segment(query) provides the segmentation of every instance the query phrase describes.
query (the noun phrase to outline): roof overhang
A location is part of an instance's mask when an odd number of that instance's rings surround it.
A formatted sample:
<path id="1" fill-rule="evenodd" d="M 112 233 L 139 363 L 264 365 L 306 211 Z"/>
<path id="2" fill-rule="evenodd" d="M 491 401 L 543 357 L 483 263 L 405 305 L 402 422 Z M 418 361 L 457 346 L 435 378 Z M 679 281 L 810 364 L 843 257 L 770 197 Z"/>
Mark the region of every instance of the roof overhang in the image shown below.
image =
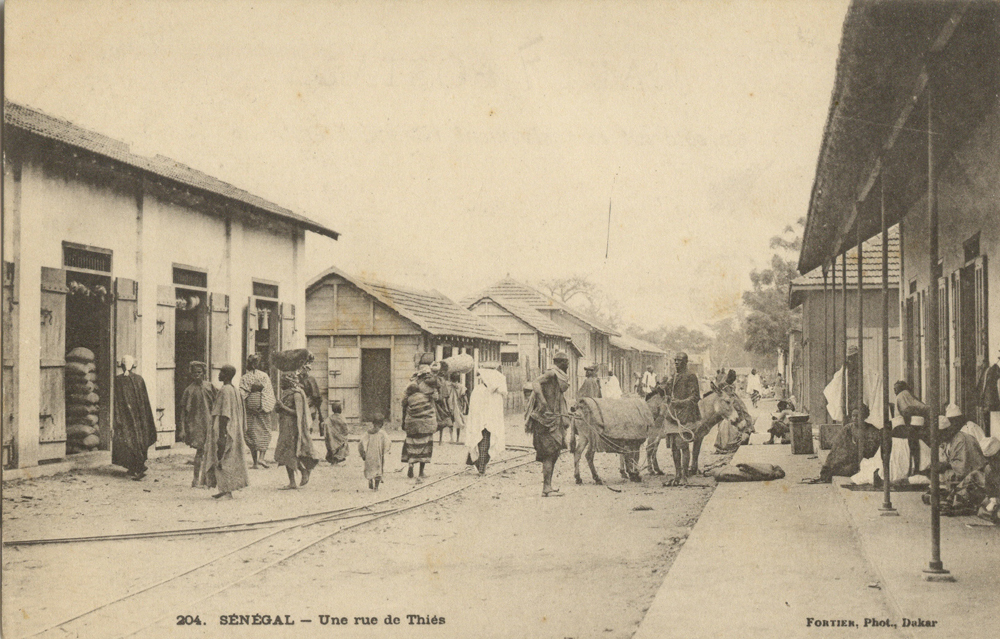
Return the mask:
<path id="1" fill-rule="evenodd" d="M 889 227 L 896 223 L 927 193 L 928 101 L 931 105 L 935 163 L 939 170 L 948 164 L 954 153 L 997 104 L 1000 74 L 1000 3 L 987 1 L 967 2 L 912 2 L 900 0 L 853 0 L 845 20 L 835 82 L 812 191 L 798 270 L 804 273 L 831 263 L 834 257 L 881 232 L 883 201 Z"/>

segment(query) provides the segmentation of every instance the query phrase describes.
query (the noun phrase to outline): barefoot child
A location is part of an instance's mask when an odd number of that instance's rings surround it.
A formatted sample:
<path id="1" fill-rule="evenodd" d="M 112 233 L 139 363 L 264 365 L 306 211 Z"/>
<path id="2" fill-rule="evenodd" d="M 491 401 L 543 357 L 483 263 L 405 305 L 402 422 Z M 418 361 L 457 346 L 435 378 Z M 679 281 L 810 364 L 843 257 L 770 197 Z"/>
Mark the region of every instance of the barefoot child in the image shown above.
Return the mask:
<path id="1" fill-rule="evenodd" d="M 372 421 L 367 431 L 361 435 L 358 447 L 360 458 L 365 461 L 364 476 L 368 480 L 370 489 L 377 491 L 383 475 L 385 458 L 390 453 L 391 441 L 388 435 L 382 430 L 384 419 L 381 414 L 377 413 L 372 417 Z"/>

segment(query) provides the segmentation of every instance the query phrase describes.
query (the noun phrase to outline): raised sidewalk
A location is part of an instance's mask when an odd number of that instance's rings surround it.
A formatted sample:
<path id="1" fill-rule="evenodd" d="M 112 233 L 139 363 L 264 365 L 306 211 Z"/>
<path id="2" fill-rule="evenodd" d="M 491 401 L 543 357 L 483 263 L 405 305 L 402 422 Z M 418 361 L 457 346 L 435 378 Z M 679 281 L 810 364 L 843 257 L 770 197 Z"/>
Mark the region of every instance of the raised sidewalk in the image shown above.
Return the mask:
<path id="1" fill-rule="evenodd" d="M 754 445 L 741 447 L 732 462 L 768 462 L 783 467 L 786 478 L 776 482 L 719 484 L 636 632 L 634 639 L 742 637 L 953 637 L 957 638 L 994 636 L 1000 605 L 1000 530 L 971 517 L 942 518 L 942 559 L 957 581 L 953 583 L 931 583 L 921 579 L 930 557 L 929 508 L 920 503 L 920 493 L 893 493 L 892 498 L 900 517 L 881 517 L 881 492 L 853 492 L 838 486 L 850 480 L 836 477 L 833 485 L 801 485 L 800 478 L 817 476 L 824 452 L 817 458 L 791 454 L 788 445 L 764 446 L 755 434 Z M 936 622 L 935 626 L 904 627 L 904 619 Z M 865 625 L 866 619 L 886 623 L 890 626 Z"/>

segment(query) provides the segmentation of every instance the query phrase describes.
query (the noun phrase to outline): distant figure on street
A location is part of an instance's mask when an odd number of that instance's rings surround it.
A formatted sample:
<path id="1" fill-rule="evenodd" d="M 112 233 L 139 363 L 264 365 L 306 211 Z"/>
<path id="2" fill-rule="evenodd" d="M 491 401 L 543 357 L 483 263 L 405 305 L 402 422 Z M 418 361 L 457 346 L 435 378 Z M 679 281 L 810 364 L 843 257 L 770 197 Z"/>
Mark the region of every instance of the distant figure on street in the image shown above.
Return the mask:
<path id="1" fill-rule="evenodd" d="M 470 399 L 469 412 L 466 422 L 467 426 L 466 443 L 468 452 L 466 461 L 467 465 L 475 465 L 480 475 L 484 474 L 489 460 L 497 457 L 505 451 L 505 435 L 504 406 L 508 390 L 505 376 L 501 371 L 486 367 L 479 367 L 476 373 L 476 383 Z"/>
<path id="2" fill-rule="evenodd" d="M 439 444 L 443 443 L 443 435 L 445 430 L 449 430 L 450 441 L 455 443 L 454 419 L 453 404 L 450 392 L 450 384 L 448 372 L 449 368 L 448 363 L 441 361 L 436 361 L 430 365 L 434 378 L 434 384 L 437 390 L 436 397 L 434 401 L 437 421 L 437 431 L 439 435 Z"/>
<path id="3" fill-rule="evenodd" d="M 656 374 L 654 372 L 653 366 L 649 365 L 643 375 L 641 383 L 642 385 L 642 396 L 644 397 L 650 394 L 657 385 L 658 382 Z"/>
<path id="4" fill-rule="evenodd" d="M 763 388 L 761 380 L 755 368 L 754 368 L 748 376 L 746 383 L 746 394 L 750 397 L 753 404 L 756 407 L 763 392 Z"/>
<path id="5" fill-rule="evenodd" d="M 527 410 L 526 431 L 532 435 L 537 460 L 543 463 L 543 496 L 561 496 L 559 489 L 552 486 L 554 467 L 561 450 L 566 447 L 565 441 L 566 417 L 568 413 L 567 403 L 564 394 L 569 388 L 568 366 L 570 361 L 565 353 L 557 352 L 553 359 L 554 365 L 532 382 L 532 394 Z"/>
<path id="6" fill-rule="evenodd" d="M 596 365 L 591 364 L 584 367 L 585 373 L 585 378 L 577 393 L 577 398 L 582 398 L 586 397 L 593 398 L 602 398 L 601 387 L 596 373 L 597 369 Z"/>
<path id="7" fill-rule="evenodd" d="M 381 413 L 375 413 L 372 417 L 372 421 L 365 433 L 361 435 L 358 446 L 359 455 L 364 462 L 364 476 L 368 481 L 370 489 L 377 491 L 383 478 L 385 461 L 391 450 L 391 440 L 383 429 L 384 419 Z"/>
<path id="8" fill-rule="evenodd" d="M 245 437 L 247 446 L 250 450 L 253 461 L 253 469 L 270 467 L 263 461 L 271 440 L 270 417 L 275 405 L 274 391 L 269 376 L 259 368 L 262 360 L 258 354 L 250 354 L 247 359 L 246 366 L 247 371 L 240 380 L 240 391 L 245 403 L 246 425 Z"/>
<path id="9" fill-rule="evenodd" d="M 308 401 L 299 381 L 299 375 L 295 372 L 287 372 L 282 375 L 281 380 L 283 393 L 280 401 L 276 404 L 279 414 L 279 432 L 275 450 L 275 462 L 279 465 L 285 466 L 289 481 L 282 489 L 295 489 L 308 484 L 311 472 L 319 460 L 313 449 L 309 426 L 309 412 Z M 296 486 L 296 470 L 301 474 L 301 481 Z"/>
<path id="10" fill-rule="evenodd" d="M 142 377 L 135 373 L 135 359 L 128 355 L 124 355 L 119 362 L 120 374 L 115 377 L 114 392 L 114 427 L 112 447 L 112 463 L 126 468 L 128 477 L 137 481 L 145 476 L 147 469 L 146 464 L 148 448 L 156 442 L 157 432 L 145 383 Z"/>
<path id="11" fill-rule="evenodd" d="M 204 458 L 199 478 L 199 485 L 217 488 L 219 492 L 212 497 L 217 499 L 232 498 L 232 492 L 249 485 L 245 458 L 243 438 L 246 420 L 243 399 L 239 391 L 231 383 L 236 374 L 236 368 L 227 364 L 220 369 L 219 380 L 223 385 L 216 397 L 212 412 L 212 423 L 206 434 Z"/>
<path id="12" fill-rule="evenodd" d="M 330 406 L 330 415 L 324 426 L 324 439 L 326 447 L 326 461 L 333 465 L 344 462 L 348 453 L 348 431 L 346 423 L 342 417 L 342 403 L 338 400 L 332 400 Z"/>
<path id="13" fill-rule="evenodd" d="M 196 450 L 192 483 L 192 487 L 197 487 L 204 456 L 204 451 L 206 436 L 212 421 L 212 412 L 217 392 L 214 386 L 206 379 L 207 373 L 207 367 L 204 362 L 194 361 L 189 364 L 189 370 L 193 381 L 185 390 L 182 396 L 178 421 L 178 425 L 183 428 L 183 441 Z"/>

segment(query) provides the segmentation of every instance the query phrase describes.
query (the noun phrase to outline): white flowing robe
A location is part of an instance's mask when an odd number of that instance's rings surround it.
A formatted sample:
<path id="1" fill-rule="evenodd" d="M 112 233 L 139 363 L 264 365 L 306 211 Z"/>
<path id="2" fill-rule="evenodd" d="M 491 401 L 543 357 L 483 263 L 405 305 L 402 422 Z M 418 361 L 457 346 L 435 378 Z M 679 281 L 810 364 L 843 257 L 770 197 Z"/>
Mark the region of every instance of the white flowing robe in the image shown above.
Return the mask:
<path id="1" fill-rule="evenodd" d="M 618 380 L 615 375 L 612 375 L 604 380 L 603 379 L 602 388 L 602 397 L 609 399 L 620 399 L 622 396 L 622 391 Z"/>
<path id="2" fill-rule="evenodd" d="M 489 452 L 490 459 L 495 459 L 505 451 L 505 432 L 504 409 L 505 398 L 508 393 L 505 375 L 498 371 L 484 368 L 478 370 L 476 384 L 469 401 L 469 410 L 466 420 L 466 438 L 467 446 L 472 463 L 479 459 L 478 443 L 482 439 L 481 432 L 485 429 L 491 434 Z"/>

